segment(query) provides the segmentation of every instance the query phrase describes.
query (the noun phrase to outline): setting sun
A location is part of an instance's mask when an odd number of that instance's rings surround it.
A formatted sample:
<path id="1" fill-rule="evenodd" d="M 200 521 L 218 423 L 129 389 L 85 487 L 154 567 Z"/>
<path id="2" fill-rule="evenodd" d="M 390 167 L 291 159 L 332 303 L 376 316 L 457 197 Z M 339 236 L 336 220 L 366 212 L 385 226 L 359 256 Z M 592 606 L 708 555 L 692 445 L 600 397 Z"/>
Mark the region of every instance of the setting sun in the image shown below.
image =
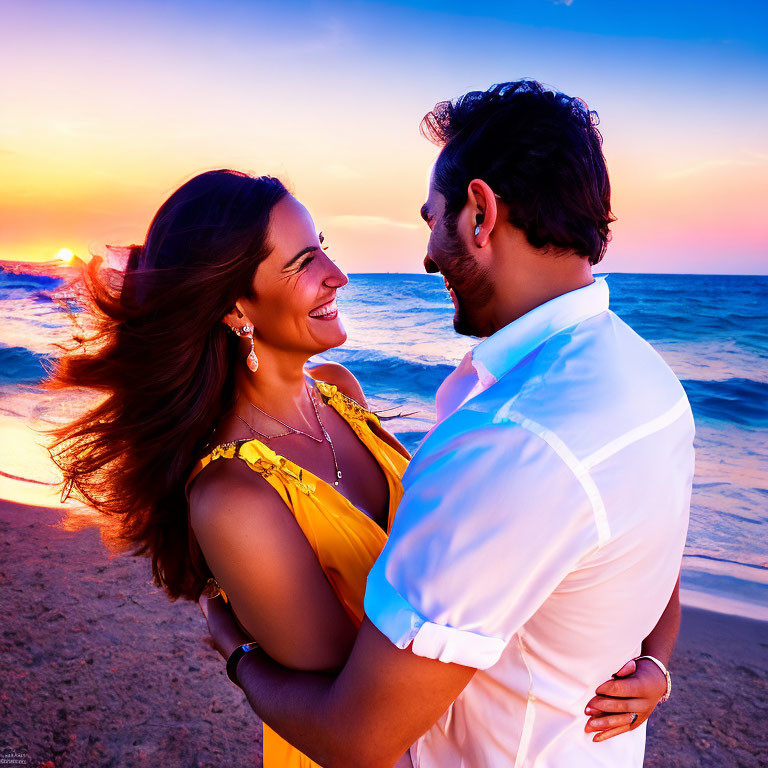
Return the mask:
<path id="1" fill-rule="evenodd" d="M 66 263 L 71 262 L 75 254 L 70 249 L 66 248 L 61 248 L 54 257 Z"/>

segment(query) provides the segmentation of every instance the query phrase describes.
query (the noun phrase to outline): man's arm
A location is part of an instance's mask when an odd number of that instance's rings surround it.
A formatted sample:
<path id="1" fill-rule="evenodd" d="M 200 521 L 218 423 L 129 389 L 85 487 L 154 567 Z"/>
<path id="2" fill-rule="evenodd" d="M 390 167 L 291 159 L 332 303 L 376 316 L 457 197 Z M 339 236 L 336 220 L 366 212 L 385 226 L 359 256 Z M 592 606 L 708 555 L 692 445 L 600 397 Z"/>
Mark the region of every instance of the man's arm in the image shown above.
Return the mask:
<path id="1" fill-rule="evenodd" d="M 366 618 L 363 623 L 351 656 L 338 678 L 322 673 L 295 672 L 281 666 L 259 651 L 247 653 L 238 664 L 237 676 L 253 709 L 271 728 L 313 760 L 328 768 L 358 765 L 368 768 L 389 768 L 443 714 L 472 678 L 476 669 L 415 655 L 408 649 L 400 650 Z"/>

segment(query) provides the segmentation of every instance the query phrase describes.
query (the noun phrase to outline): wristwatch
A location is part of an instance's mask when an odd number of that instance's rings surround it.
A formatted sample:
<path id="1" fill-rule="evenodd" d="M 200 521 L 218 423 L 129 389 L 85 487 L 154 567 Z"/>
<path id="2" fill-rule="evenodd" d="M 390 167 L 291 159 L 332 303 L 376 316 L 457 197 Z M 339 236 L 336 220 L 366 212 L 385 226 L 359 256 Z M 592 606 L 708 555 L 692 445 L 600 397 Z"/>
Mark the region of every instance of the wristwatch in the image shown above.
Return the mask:
<path id="1" fill-rule="evenodd" d="M 242 687 L 239 682 L 236 672 L 238 664 L 242 657 L 247 653 L 260 647 L 258 643 L 254 642 L 249 642 L 241 645 L 234 649 L 227 660 L 226 667 L 226 672 L 229 679 L 238 687 Z"/>
<path id="2" fill-rule="evenodd" d="M 642 655 L 635 658 L 634 661 L 638 661 L 642 659 L 646 659 L 654 663 L 659 668 L 666 678 L 667 688 L 665 693 L 659 701 L 659 703 L 665 703 L 670 698 L 672 686 L 670 674 L 665 665 L 658 659 L 649 655 Z"/>

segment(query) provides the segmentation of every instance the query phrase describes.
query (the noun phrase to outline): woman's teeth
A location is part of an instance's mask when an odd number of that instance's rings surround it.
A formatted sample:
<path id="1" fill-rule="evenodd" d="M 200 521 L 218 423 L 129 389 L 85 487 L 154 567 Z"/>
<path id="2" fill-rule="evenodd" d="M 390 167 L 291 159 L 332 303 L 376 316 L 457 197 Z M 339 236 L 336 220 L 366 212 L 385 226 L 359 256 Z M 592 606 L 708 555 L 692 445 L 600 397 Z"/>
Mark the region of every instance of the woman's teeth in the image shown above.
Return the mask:
<path id="1" fill-rule="evenodd" d="M 337 303 L 335 298 L 329 302 L 317 308 L 309 313 L 309 317 L 325 319 L 335 317 L 337 314 Z"/>

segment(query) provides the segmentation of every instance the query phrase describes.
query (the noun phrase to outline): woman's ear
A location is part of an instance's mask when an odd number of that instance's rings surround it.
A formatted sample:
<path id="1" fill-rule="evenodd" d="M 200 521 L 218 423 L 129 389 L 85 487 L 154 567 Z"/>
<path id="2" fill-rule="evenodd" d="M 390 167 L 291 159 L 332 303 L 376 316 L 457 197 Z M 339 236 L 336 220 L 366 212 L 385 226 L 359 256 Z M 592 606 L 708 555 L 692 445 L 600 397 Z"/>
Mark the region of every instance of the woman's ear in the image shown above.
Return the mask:
<path id="1" fill-rule="evenodd" d="M 245 325 L 250 325 L 251 323 L 242 311 L 237 301 L 234 306 L 221 320 L 232 329 L 239 328 Z"/>

